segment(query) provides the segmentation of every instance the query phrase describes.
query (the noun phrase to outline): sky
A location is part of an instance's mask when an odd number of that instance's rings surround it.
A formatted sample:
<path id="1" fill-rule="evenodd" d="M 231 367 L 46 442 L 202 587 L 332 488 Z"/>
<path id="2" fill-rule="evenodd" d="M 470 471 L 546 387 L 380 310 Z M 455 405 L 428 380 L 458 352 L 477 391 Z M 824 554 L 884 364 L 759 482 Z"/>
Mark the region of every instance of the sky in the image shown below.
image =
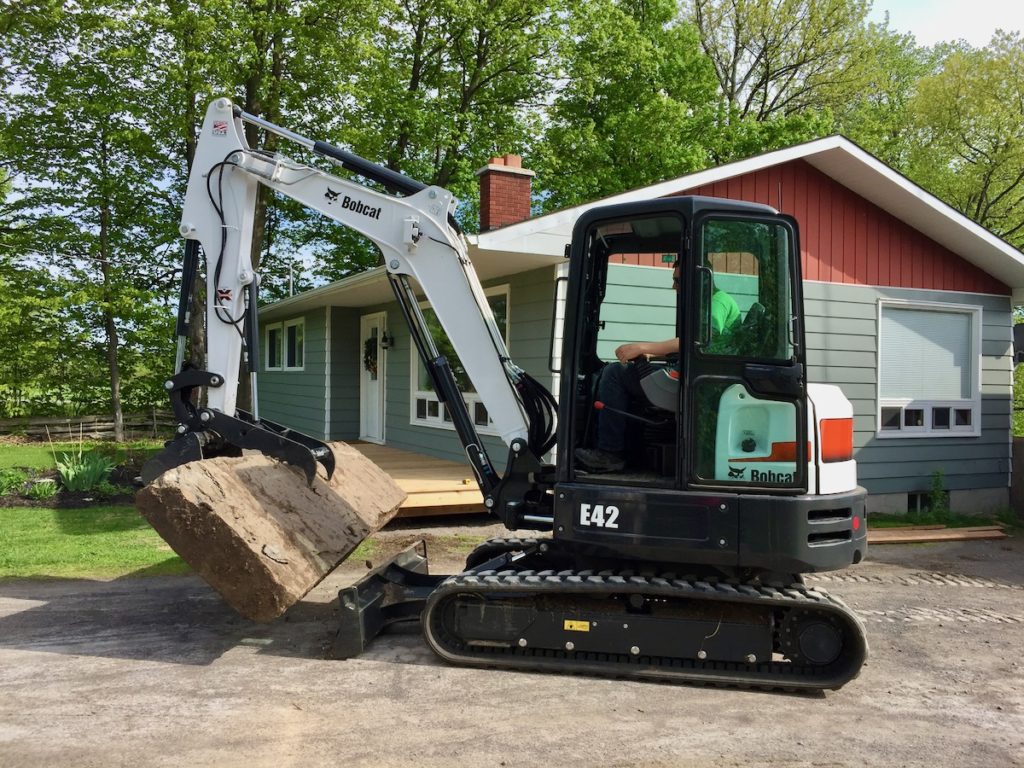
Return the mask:
<path id="1" fill-rule="evenodd" d="M 982 47 L 988 44 L 995 30 L 1000 28 L 1006 31 L 1024 31 L 1024 3 L 1019 0 L 874 0 L 870 20 L 881 22 L 887 10 L 890 18 L 890 28 L 900 32 L 908 32 L 914 35 L 918 44 L 931 46 L 938 42 L 964 39 L 974 47 Z"/>

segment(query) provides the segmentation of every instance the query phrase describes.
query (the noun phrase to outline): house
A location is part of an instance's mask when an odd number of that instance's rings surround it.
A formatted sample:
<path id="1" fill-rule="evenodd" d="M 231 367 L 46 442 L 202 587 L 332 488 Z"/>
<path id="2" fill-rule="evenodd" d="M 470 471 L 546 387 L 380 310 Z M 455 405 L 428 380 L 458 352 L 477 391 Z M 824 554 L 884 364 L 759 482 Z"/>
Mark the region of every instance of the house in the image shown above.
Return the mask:
<path id="1" fill-rule="evenodd" d="M 684 194 L 700 194 L 769 204 L 799 221 L 810 381 L 838 384 L 855 408 L 855 449 L 860 481 L 870 492 L 869 511 L 899 513 L 922 503 L 939 471 L 954 510 L 991 511 L 1008 507 L 1011 452 L 1013 306 L 1024 301 L 1024 254 L 940 201 L 845 138 L 833 136 L 688 175 L 543 216 L 529 218 L 531 172 L 520 167 L 518 156 L 495 158 L 481 171 L 481 234 L 470 238 L 470 253 L 516 362 L 557 393 L 559 384 L 550 364 L 558 352 L 562 308 L 557 279 L 565 269 L 564 249 L 578 216 L 594 205 Z M 261 414 L 319 437 L 379 442 L 423 454 L 461 460 L 462 450 L 419 364 L 382 269 L 378 268 L 278 302 L 260 310 L 265 356 L 260 384 Z M 644 304 L 652 292 L 671 290 L 666 268 L 654 255 L 636 255 L 610 267 L 609 281 Z M 470 391 L 466 400 L 495 462 L 501 467 L 507 449 L 487 429 L 487 412 Z M 627 310 L 606 334 L 608 344 L 638 338 Z M 672 320 L 668 317 L 662 337 L 671 337 Z"/>

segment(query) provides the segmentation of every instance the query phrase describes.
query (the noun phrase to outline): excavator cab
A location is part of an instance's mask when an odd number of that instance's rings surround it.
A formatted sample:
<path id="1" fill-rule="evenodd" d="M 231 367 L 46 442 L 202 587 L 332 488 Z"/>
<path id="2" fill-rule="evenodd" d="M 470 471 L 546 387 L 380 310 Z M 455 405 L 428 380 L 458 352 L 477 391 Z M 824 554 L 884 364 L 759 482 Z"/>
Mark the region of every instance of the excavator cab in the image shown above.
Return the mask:
<path id="1" fill-rule="evenodd" d="M 577 289 L 570 304 L 565 335 L 577 341 L 563 361 L 573 405 L 567 425 L 571 477 L 586 482 L 644 484 L 677 489 L 761 489 L 768 492 L 808 490 L 805 363 L 800 312 L 800 275 L 795 225 L 769 207 L 708 198 L 682 197 L 659 201 L 604 208 L 581 219 L 575 234 L 569 285 Z M 626 464 L 620 471 L 594 473 L 579 461 L 581 445 L 616 450 Z M 658 348 L 663 356 L 635 355 L 637 341 Z"/>
<path id="2" fill-rule="evenodd" d="M 794 221 L 765 205 L 694 196 L 685 196 L 592 209 L 578 220 L 571 246 L 562 360 L 557 479 L 554 496 L 554 526 L 557 537 L 649 561 L 699 563 L 765 573 L 796 573 L 845 567 L 863 557 L 864 541 L 851 519 L 863 516 L 863 491 L 852 482 L 843 492 L 823 496 L 822 483 L 841 465 L 851 464 L 851 439 L 832 454 L 831 421 L 813 418 L 807 386 L 798 238 Z M 632 342 L 655 342 L 654 348 L 671 353 L 664 359 L 635 358 L 624 365 L 615 351 Z M 617 449 L 623 461 L 611 471 L 594 471 L 584 459 L 592 448 Z M 603 509 L 596 518 L 579 510 Z"/>

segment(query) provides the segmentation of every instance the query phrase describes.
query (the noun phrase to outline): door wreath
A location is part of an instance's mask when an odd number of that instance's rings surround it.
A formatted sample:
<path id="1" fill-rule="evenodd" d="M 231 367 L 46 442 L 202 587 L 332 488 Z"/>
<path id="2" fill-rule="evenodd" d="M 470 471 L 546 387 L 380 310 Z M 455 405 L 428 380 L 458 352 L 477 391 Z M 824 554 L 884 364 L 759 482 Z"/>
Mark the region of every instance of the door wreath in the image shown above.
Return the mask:
<path id="1" fill-rule="evenodd" d="M 372 379 L 377 378 L 378 368 L 378 338 L 375 336 L 371 336 L 364 341 L 363 360 L 364 369 L 370 373 Z"/>

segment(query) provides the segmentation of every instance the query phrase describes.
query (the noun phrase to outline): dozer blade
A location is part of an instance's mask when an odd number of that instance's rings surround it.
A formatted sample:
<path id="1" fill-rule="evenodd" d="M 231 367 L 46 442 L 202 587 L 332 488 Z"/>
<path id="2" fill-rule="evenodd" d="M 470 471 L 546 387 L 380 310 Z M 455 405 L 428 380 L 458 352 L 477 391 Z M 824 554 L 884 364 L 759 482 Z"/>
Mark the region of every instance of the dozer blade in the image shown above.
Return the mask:
<path id="1" fill-rule="evenodd" d="M 329 479 L 324 471 L 316 472 L 316 462 L 311 459 L 314 475 L 311 483 L 287 465 L 257 453 L 235 457 L 219 456 L 163 468 L 156 478 L 136 494 L 136 507 L 167 543 L 241 615 L 257 621 L 267 621 L 280 615 L 308 592 L 373 533 L 394 517 L 406 495 L 391 477 L 355 449 L 341 442 L 324 447 L 339 464 Z M 179 454 L 187 448 L 173 447 Z"/>
<path id="2" fill-rule="evenodd" d="M 199 422 L 202 426 L 201 431 L 188 431 L 166 443 L 164 448 L 142 466 L 142 480 L 147 485 L 169 469 L 197 460 L 219 456 L 239 456 L 242 450 L 255 450 L 300 469 L 305 476 L 308 484 L 312 485 L 319 463 L 323 466 L 329 479 L 335 470 L 335 456 L 324 442 L 269 421 L 254 421 L 248 412 L 238 411 L 238 417 L 231 417 L 214 410 L 202 409 L 199 413 Z"/>

